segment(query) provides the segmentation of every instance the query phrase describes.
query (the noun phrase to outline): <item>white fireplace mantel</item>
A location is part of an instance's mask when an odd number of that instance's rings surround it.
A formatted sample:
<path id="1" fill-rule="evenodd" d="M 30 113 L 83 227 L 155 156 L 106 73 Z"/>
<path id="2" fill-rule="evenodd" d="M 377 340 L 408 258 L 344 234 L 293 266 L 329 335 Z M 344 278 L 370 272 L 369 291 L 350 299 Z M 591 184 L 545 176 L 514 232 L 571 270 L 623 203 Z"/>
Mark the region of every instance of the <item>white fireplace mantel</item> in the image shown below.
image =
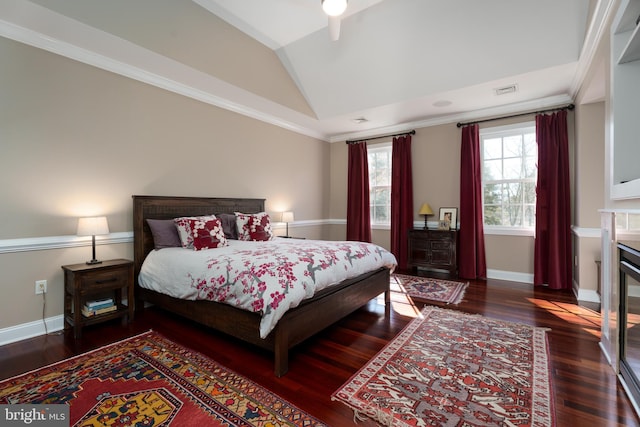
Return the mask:
<path id="1" fill-rule="evenodd" d="M 600 209 L 601 219 L 601 282 L 602 286 L 601 311 L 601 338 L 600 345 L 603 352 L 628 394 L 637 412 L 640 413 L 640 402 L 636 402 L 631 395 L 624 381 L 620 376 L 620 315 L 620 292 L 618 243 L 622 241 L 635 241 L 640 242 L 640 209 Z"/>

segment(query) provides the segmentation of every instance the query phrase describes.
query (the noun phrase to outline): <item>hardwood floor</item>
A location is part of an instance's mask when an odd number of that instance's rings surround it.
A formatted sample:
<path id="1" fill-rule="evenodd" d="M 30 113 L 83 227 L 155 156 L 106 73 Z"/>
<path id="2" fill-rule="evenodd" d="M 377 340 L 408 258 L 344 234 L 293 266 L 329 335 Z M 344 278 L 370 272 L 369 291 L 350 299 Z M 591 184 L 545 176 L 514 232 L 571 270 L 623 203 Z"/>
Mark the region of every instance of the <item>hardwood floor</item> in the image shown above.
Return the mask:
<path id="1" fill-rule="evenodd" d="M 390 318 L 385 318 L 381 299 L 372 302 L 293 350 L 290 359 L 290 372 L 280 379 L 273 375 L 272 356 L 268 353 L 157 309 L 147 309 L 126 327 L 117 321 L 85 328 L 81 341 L 75 342 L 70 331 L 31 339 L 0 347 L 0 379 L 4 379 L 153 328 L 168 338 L 209 356 L 218 362 L 278 394 L 331 426 L 353 426 L 353 413 L 343 404 L 331 401 L 330 395 L 370 359 L 414 317 L 421 307 L 412 304 L 402 293 L 394 292 Z M 558 426 L 640 426 L 640 422 L 624 392 L 599 348 L 600 318 L 599 313 L 577 305 L 572 293 L 537 289 L 523 284 L 490 280 L 471 282 L 462 304 L 446 308 L 549 328 L 548 337 Z M 371 422 L 358 422 L 359 426 L 375 425 Z"/>

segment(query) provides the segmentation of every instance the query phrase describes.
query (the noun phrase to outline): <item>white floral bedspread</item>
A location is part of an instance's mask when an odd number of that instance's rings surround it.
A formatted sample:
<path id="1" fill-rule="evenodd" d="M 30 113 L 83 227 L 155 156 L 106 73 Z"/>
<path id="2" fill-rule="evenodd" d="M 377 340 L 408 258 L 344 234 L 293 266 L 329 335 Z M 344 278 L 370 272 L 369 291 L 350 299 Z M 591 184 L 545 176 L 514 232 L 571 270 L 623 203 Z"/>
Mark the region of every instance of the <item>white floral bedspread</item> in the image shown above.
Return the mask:
<path id="1" fill-rule="evenodd" d="M 265 338 L 288 309 L 298 306 L 302 300 L 329 286 L 383 266 L 394 269 L 397 263 L 395 257 L 391 253 L 376 245 L 362 242 L 305 240 L 278 238 L 268 242 L 249 242 L 230 240 L 227 247 L 198 251 L 180 248 L 168 248 L 152 251 L 144 261 L 139 277 L 140 286 L 178 298 L 193 300 L 199 299 L 223 302 L 239 308 L 262 314 L 260 337 Z"/>

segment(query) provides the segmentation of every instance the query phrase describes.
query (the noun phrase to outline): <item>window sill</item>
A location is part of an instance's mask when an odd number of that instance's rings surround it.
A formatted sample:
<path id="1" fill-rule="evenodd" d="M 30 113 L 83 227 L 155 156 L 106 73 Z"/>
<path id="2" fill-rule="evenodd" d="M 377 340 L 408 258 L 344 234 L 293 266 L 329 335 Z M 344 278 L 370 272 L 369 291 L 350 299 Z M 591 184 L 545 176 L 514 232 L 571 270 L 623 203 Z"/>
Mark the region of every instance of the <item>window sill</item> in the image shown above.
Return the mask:
<path id="1" fill-rule="evenodd" d="M 520 228 L 498 227 L 490 227 L 484 226 L 484 235 L 507 235 L 512 236 L 535 237 L 535 229 L 531 228 Z"/>
<path id="2" fill-rule="evenodd" d="M 371 224 L 371 229 L 374 230 L 390 230 L 390 228 L 391 228 L 389 224 Z"/>

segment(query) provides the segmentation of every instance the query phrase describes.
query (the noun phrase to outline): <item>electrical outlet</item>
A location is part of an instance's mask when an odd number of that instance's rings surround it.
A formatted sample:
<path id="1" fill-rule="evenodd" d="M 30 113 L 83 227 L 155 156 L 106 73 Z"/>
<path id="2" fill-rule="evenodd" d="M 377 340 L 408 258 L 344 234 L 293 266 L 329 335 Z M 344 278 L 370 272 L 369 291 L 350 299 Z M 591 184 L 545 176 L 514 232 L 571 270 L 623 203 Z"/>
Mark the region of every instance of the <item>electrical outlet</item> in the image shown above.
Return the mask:
<path id="1" fill-rule="evenodd" d="M 47 291 L 47 280 L 37 280 L 35 283 L 35 293 L 36 295 L 46 293 Z"/>

